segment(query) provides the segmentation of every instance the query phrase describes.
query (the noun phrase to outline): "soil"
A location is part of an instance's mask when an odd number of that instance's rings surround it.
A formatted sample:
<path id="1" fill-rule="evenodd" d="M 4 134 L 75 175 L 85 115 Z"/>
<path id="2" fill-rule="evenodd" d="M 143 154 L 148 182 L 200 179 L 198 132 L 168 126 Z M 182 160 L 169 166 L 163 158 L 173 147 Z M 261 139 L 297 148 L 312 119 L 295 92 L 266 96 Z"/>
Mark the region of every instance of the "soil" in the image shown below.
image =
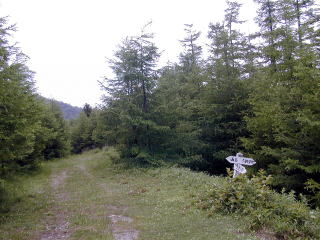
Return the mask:
<path id="1" fill-rule="evenodd" d="M 55 202 L 60 203 L 59 205 L 55 206 L 51 210 L 51 216 L 46 219 L 46 231 L 41 235 L 40 240 L 61 240 L 68 239 L 72 233 L 72 229 L 68 228 L 70 224 L 68 220 L 68 212 L 65 211 L 62 205 L 68 200 L 68 194 L 63 191 L 63 186 L 68 176 L 66 171 L 65 171 L 53 176 L 51 181 L 51 185 L 53 189 L 55 197 Z"/>
<path id="2" fill-rule="evenodd" d="M 112 223 L 112 230 L 115 240 L 134 240 L 138 238 L 139 233 L 137 230 L 133 229 L 132 224 L 133 220 L 132 218 L 120 215 L 111 215 L 107 216 L 109 217 Z"/>
<path id="3" fill-rule="evenodd" d="M 51 185 L 54 195 L 54 203 L 49 215 L 46 220 L 46 229 L 40 236 L 39 240 L 64 240 L 69 239 L 74 231 L 70 226 L 69 220 L 71 213 L 67 212 L 64 207 L 64 203 L 70 200 L 70 197 L 64 188 L 65 183 L 68 177 L 68 172 L 65 170 L 59 173 L 52 176 Z M 134 240 L 138 239 L 139 233 L 133 226 L 134 221 L 131 217 L 124 216 L 127 209 L 127 207 L 111 206 L 107 206 L 106 211 L 109 213 L 108 218 L 110 219 L 112 232 L 113 236 L 115 240 Z M 83 173 L 87 178 L 93 178 L 94 176 L 87 170 L 85 165 L 82 164 L 78 166 Z M 103 185 L 104 189 L 108 192 L 107 185 Z"/>

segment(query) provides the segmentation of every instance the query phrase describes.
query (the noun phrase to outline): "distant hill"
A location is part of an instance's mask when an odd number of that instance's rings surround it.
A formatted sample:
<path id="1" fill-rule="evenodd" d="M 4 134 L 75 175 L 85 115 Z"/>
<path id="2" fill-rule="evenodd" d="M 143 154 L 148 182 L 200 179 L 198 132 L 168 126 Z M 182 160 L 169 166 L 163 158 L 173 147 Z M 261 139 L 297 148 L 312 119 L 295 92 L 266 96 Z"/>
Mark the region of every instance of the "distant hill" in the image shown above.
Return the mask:
<path id="1" fill-rule="evenodd" d="M 64 117 L 64 119 L 68 120 L 78 118 L 82 110 L 82 108 L 73 106 L 71 105 L 60 101 L 54 100 L 58 105 L 59 105 Z"/>
<path id="2" fill-rule="evenodd" d="M 78 118 L 82 110 L 82 108 L 73 106 L 69 104 L 65 103 L 64 102 L 53 99 L 49 99 L 41 96 L 42 100 L 43 98 L 45 102 L 53 101 L 57 104 L 58 104 L 63 114 L 64 118 L 65 119 L 67 120 L 74 119 Z"/>

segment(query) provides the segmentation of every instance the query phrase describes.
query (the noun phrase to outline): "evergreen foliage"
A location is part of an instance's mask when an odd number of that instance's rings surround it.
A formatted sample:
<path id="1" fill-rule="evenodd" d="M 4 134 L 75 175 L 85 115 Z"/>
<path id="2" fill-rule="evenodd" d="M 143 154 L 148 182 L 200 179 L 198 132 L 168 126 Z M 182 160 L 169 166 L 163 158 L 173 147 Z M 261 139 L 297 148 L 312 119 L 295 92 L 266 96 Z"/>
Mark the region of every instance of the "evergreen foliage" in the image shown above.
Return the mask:
<path id="1" fill-rule="evenodd" d="M 185 24 L 185 36 L 180 42 L 183 48 L 177 63 L 171 63 L 159 69 L 158 64 L 160 54 L 148 29 L 150 23 L 144 27 L 139 35 L 125 38 L 119 46 L 109 64 L 115 75 L 100 82 L 106 93 L 103 105 L 95 109 L 86 103 L 79 117 L 66 124 L 58 107 L 54 103 L 41 101 L 34 90 L 33 74 L 26 66 L 27 57 L 14 45 L 10 44 L 9 37 L 16 27 L 8 25 L 6 18 L 0 18 L 0 158 L 1 178 L 21 168 L 35 168 L 40 160 L 60 157 L 67 154 L 71 146 L 74 153 L 108 145 L 116 145 L 120 153 L 115 162 L 124 162 L 142 165 L 179 164 L 214 174 L 224 174 L 227 164 L 226 157 L 240 151 L 253 157 L 257 162 L 254 171 L 262 168 L 273 175 L 272 186 L 279 190 L 284 188 L 309 195 L 314 204 L 320 204 L 320 146 L 320 109 L 319 105 L 320 83 L 320 20 L 319 7 L 314 0 L 255 0 L 259 7 L 256 20 L 260 28 L 258 33 L 247 36 L 238 29 L 245 23 L 238 18 L 241 6 L 237 1 L 227 1 L 224 19 L 220 22 L 208 24 L 208 57 L 203 56 L 203 46 L 199 42 L 201 34 L 190 24 Z"/>
<path id="2" fill-rule="evenodd" d="M 27 57 L 21 53 L 19 49 L 10 43 L 9 38 L 12 32 L 15 31 L 15 26 L 8 25 L 7 18 L 0 18 L 0 169 L 0 175 L 1 177 L 18 166 L 33 164 L 26 157 L 33 152 L 35 143 L 35 135 L 40 125 L 39 115 L 41 111 L 38 106 L 32 77 L 32 73 L 25 64 Z"/>
<path id="3" fill-rule="evenodd" d="M 43 118 L 41 120 L 42 124 L 42 128 L 41 137 L 46 137 L 45 146 L 43 151 L 43 155 L 46 160 L 53 158 L 60 158 L 68 154 L 70 150 L 70 144 L 67 126 L 65 121 L 61 110 L 59 106 L 55 101 L 51 101 L 50 103 L 46 104 L 43 114 Z M 39 143 L 39 141 L 36 142 Z"/>
<path id="4" fill-rule="evenodd" d="M 208 38 L 209 56 L 205 59 L 202 54 L 202 47 L 198 42 L 201 33 L 194 29 L 192 24 L 185 24 L 185 37 L 180 41 L 184 49 L 180 54 L 178 63 L 171 63 L 156 71 L 159 52 L 152 40 L 153 35 L 143 30 L 139 36 L 127 37 L 119 47 L 110 63 L 115 78 L 106 78 L 102 85 L 107 94 L 90 131 L 92 146 L 117 145 L 120 150 L 121 159 L 133 163 L 157 165 L 163 163 L 177 163 L 214 174 L 224 174 L 227 164 L 226 157 L 240 151 L 255 158 L 258 162 L 256 169 L 263 168 L 274 176 L 272 185 L 279 189 L 283 187 L 310 194 L 315 202 L 319 201 L 319 165 L 319 111 L 318 107 L 319 91 L 319 9 L 313 0 L 255 0 L 259 6 L 256 21 L 262 30 L 258 33 L 246 36 L 238 28 L 245 23 L 238 18 L 241 6 L 237 1 L 228 1 L 223 21 L 209 24 Z"/>
<path id="5" fill-rule="evenodd" d="M 247 132 L 245 125 L 244 118 L 249 109 L 247 98 L 250 91 L 247 77 L 250 72 L 247 72 L 244 65 L 245 61 L 245 51 L 249 48 L 246 39 L 236 28 L 236 24 L 243 23 L 238 19 L 240 4 L 228 1 L 225 13 L 225 18 L 223 22 L 209 25 L 209 29 L 208 37 L 211 41 L 210 46 L 209 66 L 208 67 L 209 77 L 208 82 L 203 100 L 204 105 L 203 109 L 202 134 L 202 140 L 206 143 L 206 147 L 203 152 L 207 162 L 206 167 L 209 172 L 218 174 L 224 171 L 227 165 L 225 158 L 243 149 L 241 145 L 240 138 L 246 136 Z"/>
<path id="6" fill-rule="evenodd" d="M 69 125 L 70 129 L 70 137 L 72 149 L 72 153 L 80 153 L 87 150 L 106 145 L 105 139 L 103 133 L 103 128 L 101 125 L 101 121 L 102 117 L 100 116 L 101 112 L 100 110 L 92 108 L 87 102 L 83 108 L 78 119 L 72 120 Z"/>
<path id="7" fill-rule="evenodd" d="M 154 100 L 154 90 L 157 85 L 157 72 L 155 68 L 158 59 L 160 55 L 157 48 L 152 41 L 153 35 L 145 30 L 150 24 L 149 22 L 142 30 L 140 35 L 125 39 L 115 53 L 114 59 L 110 60 L 111 67 L 115 76 L 113 79 L 108 79 L 104 87 L 110 96 L 105 98 L 107 107 L 105 115 L 107 122 L 107 126 L 106 133 L 111 132 L 112 142 L 116 142 L 119 146 L 122 158 L 131 162 L 136 162 L 140 164 L 144 164 L 149 163 L 156 164 L 157 153 L 165 151 L 163 146 L 166 142 L 165 139 L 169 128 L 165 125 L 158 124 L 157 118 L 154 112 L 153 104 Z"/>
<path id="8" fill-rule="evenodd" d="M 200 111 L 199 107 L 201 104 L 200 97 L 203 92 L 206 73 L 203 67 L 202 52 L 202 47 L 198 44 L 200 33 L 194 30 L 192 24 L 186 24 L 185 33 L 185 38 L 180 41 L 185 50 L 180 55 L 180 63 L 166 66 L 161 71 L 161 76 L 159 79 L 158 87 L 155 93 L 155 102 L 157 119 L 161 121 L 161 124 L 169 127 L 167 135 L 165 152 L 167 153 L 167 157 L 174 160 L 189 166 L 196 166 L 203 160 L 200 152 L 203 145 L 199 138 L 200 134 L 200 130 L 198 124 L 200 117 Z"/>
<path id="9" fill-rule="evenodd" d="M 83 112 L 85 113 L 87 117 L 91 117 L 90 116 L 92 112 L 92 107 L 87 103 L 86 103 L 83 108 Z"/>
<path id="10" fill-rule="evenodd" d="M 260 7 L 260 15 L 269 17 L 267 22 L 264 18 L 257 19 L 263 33 L 261 37 L 264 43 L 261 47 L 261 55 L 266 61 L 260 69 L 260 73 L 256 77 L 254 84 L 254 91 L 250 98 L 253 114 L 247 117 L 247 126 L 251 136 L 243 139 L 244 145 L 258 161 L 257 167 L 265 169 L 274 176 L 273 184 L 279 188 L 283 187 L 301 192 L 305 192 L 306 183 L 315 191 L 319 176 L 320 164 L 319 159 L 320 149 L 317 143 L 319 139 L 319 90 L 320 82 L 318 62 L 319 58 L 315 50 L 315 40 L 311 40 L 309 32 L 316 32 L 313 25 L 307 20 L 313 5 L 313 1 L 259 1 Z M 273 5 L 272 9 L 267 6 Z"/>
<path id="11" fill-rule="evenodd" d="M 8 18 L 0 18 L 0 178 L 4 178 L 9 174 L 24 169 L 31 169 L 36 168 L 40 160 L 60 157 L 67 154 L 69 150 L 68 145 L 68 136 L 65 124 L 60 109 L 52 103 L 48 104 L 43 102 L 34 89 L 33 72 L 29 70 L 26 65 L 27 57 L 12 43 L 11 35 L 15 30 L 15 25 L 8 25 Z"/>
<path id="12" fill-rule="evenodd" d="M 81 113 L 79 118 L 70 123 L 71 133 L 71 141 L 72 151 L 75 153 L 81 153 L 82 151 L 91 149 L 102 146 L 100 145 L 98 141 L 95 140 L 94 135 L 97 128 L 97 123 L 99 115 L 98 111 L 92 108 L 89 117 L 86 108 L 84 108 L 82 113 Z"/>

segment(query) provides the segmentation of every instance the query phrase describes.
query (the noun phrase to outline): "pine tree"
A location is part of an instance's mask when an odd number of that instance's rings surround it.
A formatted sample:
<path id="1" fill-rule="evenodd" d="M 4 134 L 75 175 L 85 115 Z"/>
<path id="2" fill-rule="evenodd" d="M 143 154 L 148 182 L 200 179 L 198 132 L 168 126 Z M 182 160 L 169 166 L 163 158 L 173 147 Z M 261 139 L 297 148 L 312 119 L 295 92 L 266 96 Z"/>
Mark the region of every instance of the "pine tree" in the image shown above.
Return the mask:
<path id="1" fill-rule="evenodd" d="M 165 66 L 161 71 L 161 75 L 156 93 L 156 105 L 153 113 L 159 124 L 168 126 L 169 128 L 167 133 L 166 142 L 161 144 L 165 146 L 165 151 L 167 155 L 176 161 L 184 162 L 184 164 L 193 165 L 201 159 L 200 151 L 202 147 L 202 143 L 199 138 L 200 129 L 197 123 L 199 118 L 200 106 L 200 96 L 203 90 L 202 91 L 201 81 L 204 81 L 204 78 L 201 67 L 195 65 L 191 71 L 188 70 L 177 64 Z"/>
<path id="2" fill-rule="evenodd" d="M 96 147 L 98 147 L 93 139 L 93 132 L 96 126 L 95 122 L 93 121 L 95 117 L 90 116 L 89 118 L 85 112 L 81 112 L 80 117 L 74 121 L 71 125 L 71 141 L 72 151 L 75 153 L 80 153 L 86 150 L 92 149 Z"/>
<path id="3" fill-rule="evenodd" d="M 155 69 L 157 61 L 160 55 L 157 48 L 152 41 L 153 34 L 146 32 L 146 28 L 151 24 L 149 22 L 142 30 L 139 36 L 128 38 L 125 39 L 119 49 L 115 54 L 115 58 L 109 61 L 116 77 L 112 79 L 107 79 L 107 87 L 104 88 L 110 94 L 112 99 L 118 99 L 122 98 L 142 109 L 144 112 L 148 112 L 149 96 L 151 95 L 152 91 L 156 85 L 156 73 Z"/>

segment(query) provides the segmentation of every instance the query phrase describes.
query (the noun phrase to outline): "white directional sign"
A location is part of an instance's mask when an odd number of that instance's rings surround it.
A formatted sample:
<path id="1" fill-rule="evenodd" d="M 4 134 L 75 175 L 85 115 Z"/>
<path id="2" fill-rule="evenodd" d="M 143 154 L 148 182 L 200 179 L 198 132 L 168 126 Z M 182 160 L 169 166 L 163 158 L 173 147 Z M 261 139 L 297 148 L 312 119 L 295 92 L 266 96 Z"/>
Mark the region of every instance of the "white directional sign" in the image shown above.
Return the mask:
<path id="1" fill-rule="evenodd" d="M 255 164 L 256 162 L 251 158 L 247 158 L 235 156 L 230 156 L 226 158 L 230 163 L 237 164 L 250 165 L 250 166 Z"/>
<path id="2" fill-rule="evenodd" d="M 227 161 L 234 164 L 234 172 L 233 176 L 234 178 L 241 174 L 243 174 L 247 172 L 244 166 L 243 166 L 240 164 L 247 165 L 254 165 L 256 162 L 251 158 L 245 158 L 242 153 L 237 153 L 236 156 L 230 156 L 226 158 Z"/>
<path id="3" fill-rule="evenodd" d="M 241 174 L 245 174 L 247 172 L 245 168 L 246 167 L 241 166 L 243 165 L 238 164 L 234 164 L 234 170 L 240 172 Z"/>

